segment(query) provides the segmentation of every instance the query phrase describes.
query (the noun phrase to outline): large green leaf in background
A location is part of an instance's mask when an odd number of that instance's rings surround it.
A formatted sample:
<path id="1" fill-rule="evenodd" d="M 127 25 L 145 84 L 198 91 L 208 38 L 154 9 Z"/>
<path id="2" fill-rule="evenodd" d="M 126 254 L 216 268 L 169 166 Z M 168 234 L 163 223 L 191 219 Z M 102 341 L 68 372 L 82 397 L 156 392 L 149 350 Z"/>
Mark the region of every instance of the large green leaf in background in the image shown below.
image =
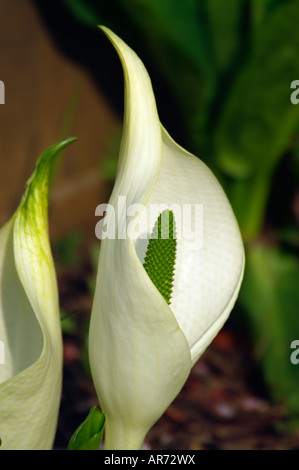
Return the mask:
<path id="1" fill-rule="evenodd" d="M 290 342 L 299 337 L 298 304 L 298 266 L 297 261 L 298 229 L 294 215 L 289 228 L 281 225 L 272 229 L 266 209 L 280 199 L 287 205 L 276 210 L 290 212 L 291 201 L 283 198 L 286 186 L 299 180 L 298 173 L 293 175 L 293 181 L 279 180 L 280 165 L 287 160 L 293 164 L 298 155 L 299 106 L 290 103 L 290 83 L 299 77 L 299 0 L 110 0 L 64 0 L 77 19 L 94 28 L 100 23 L 110 27 L 127 41 L 167 84 L 180 113 L 186 139 L 184 144 L 210 166 L 223 184 L 235 211 L 246 244 L 247 268 L 237 308 L 241 304 L 250 322 L 258 360 L 273 397 L 287 403 L 299 416 L 299 408 L 296 396 L 299 382 L 299 368 L 290 363 Z M 265 224 L 275 242 L 273 247 L 255 242 L 263 233 Z M 284 252 L 277 241 L 277 232 L 284 240 L 292 241 L 288 253 Z"/>
<path id="2" fill-rule="evenodd" d="M 299 375 L 299 366 L 291 363 L 290 356 L 292 351 L 290 347 L 293 340 L 299 340 L 299 323 L 298 319 L 299 291 L 298 287 L 299 273 L 299 261 L 286 252 L 273 247 L 266 248 L 258 244 L 251 247 L 247 255 L 246 288 L 241 290 L 240 302 L 250 314 L 250 322 L 252 327 L 257 359 L 261 361 L 267 383 L 270 384 L 270 388 L 273 398 L 278 401 L 287 401 L 290 413 L 299 415 L 299 397 L 298 393 Z"/>
<path id="3" fill-rule="evenodd" d="M 257 235 L 262 223 L 273 171 L 284 152 L 288 148 L 292 134 L 298 125 L 299 107 L 292 105 L 290 101 L 290 84 L 294 78 L 299 76 L 299 63 L 298 59 L 299 43 L 298 25 L 299 21 L 299 2 L 290 2 L 276 9 L 254 36 L 251 53 L 246 63 L 239 73 L 226 102 L 215 136 L 216 153 L 219 165 L 224 172 L 241 181 L 226 188 L 241 226 L 248 236 Z"/>
<path id="4" fill-rule="evenodd" d="M 228 68 L 232 60 L 238 53 L 240 46 L 238 39 L 247 33 L 244 30 L 244 23 L 242 20 L 244 10 L 244 0 L 228 0 L 224 2 L 220 0 L 211 0 L 205 4 L 206 13 L 209 23 L 209 34 L 212 48 L 215 69 L 222 70 Z M 228 10 L 231 14 L 227 14 Z"/>

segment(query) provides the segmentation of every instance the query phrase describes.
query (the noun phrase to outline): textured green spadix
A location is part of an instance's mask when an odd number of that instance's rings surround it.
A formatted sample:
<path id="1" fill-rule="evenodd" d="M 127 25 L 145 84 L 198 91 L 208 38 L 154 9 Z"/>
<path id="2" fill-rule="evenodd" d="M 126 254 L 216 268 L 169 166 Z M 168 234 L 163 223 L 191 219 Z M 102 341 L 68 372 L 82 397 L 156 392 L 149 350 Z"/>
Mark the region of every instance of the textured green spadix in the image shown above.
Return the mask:
<path id="1" fill-rule="evenodd" d="M 175 219 L 172 211 L 164 210 L 159 216 L 154 226 L 148 245 L 143 266 L 153 283 L 169 305 L 171 296 L 173 284 L 174 268 L 176 256 L 176 244 Z"/>

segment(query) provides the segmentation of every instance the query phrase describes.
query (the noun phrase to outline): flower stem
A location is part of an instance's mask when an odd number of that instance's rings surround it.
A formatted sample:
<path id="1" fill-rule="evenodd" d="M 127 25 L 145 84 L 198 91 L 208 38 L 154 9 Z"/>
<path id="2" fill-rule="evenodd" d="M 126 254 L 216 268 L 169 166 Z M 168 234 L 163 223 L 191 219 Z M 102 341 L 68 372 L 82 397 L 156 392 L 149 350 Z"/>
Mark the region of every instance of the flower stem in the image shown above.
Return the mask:
<path id="1" fill-rule="evenodd" d="M 131 428 L 127 426 L 124 426 L 124 423 L 118 421 L 116 422 L 110 419 L 110 420 L 106 418 L 105 429 L 104 446 L 104 450 L 140 450 L 142 447 L 145 435 L 141 430 Z"/>

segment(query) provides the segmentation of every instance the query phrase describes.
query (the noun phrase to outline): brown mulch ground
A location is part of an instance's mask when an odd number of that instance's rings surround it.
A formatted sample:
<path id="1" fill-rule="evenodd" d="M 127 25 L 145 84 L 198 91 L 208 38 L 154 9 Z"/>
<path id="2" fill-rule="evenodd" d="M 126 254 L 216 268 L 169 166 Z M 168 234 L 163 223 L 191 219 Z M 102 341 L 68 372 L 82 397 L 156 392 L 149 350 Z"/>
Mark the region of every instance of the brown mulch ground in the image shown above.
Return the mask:
<path id="1" fill-rule="evenodd" d="M 179 395 L 152 429 L 146 439 L 145 448 L 158 450 L 299 450 L 299 429 L 288 431 L 287 422 L 283 406 L 271 403 L 264 388 L 257 366 L 252 357 L 250 342 L 226 327 L 220 333 L 192 370 L 190 377 Z M 55 445 L 55 449 L 65 449 L 72 434 L 80 423 L 84 420 L 92 406 L 98 403 L 88 368 L 86 341 L 91 304 L 91 296 L 85 279 L 89 279 L 90 273 L 87 267 L 85 272 L 67 270 L 60 274 L 59 281 L 61 304 L 64 312 L 73 312 L 72 319 L 75 324 L 75 331 L 64 334 L 64 382 L 59 422 Z"/>

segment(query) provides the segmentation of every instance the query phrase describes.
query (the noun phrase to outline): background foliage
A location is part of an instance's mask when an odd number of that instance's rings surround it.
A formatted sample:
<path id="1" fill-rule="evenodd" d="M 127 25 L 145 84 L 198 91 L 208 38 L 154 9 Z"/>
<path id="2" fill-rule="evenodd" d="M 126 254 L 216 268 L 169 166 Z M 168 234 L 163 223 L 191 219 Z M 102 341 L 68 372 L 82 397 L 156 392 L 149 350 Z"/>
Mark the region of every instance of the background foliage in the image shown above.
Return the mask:
<path id="1" fill-rule="evenodd" d="M 290 362 L 290 343 L 299 337 L 299 295 L 298 236 L 299 202 L 298 182 L 299 178 L 299 107 L 290 103 L 291 82 L 299 78 L 299 2 L 295 0 L 112 0 L 62 0 L 66 7 L 76 19 L 88 29 L 95 30 L 97 24 L 104 24 L 121 36 L 139 55 L 153 74 L 154 82 L 167 84 L 169 109 L 176 109 L 177 122 L 173 125 L 178 134 L 171 132 L 174 138 L 208 164 L 223 185 L 237 217 L 245 243 L 247 262 L 244 282 L 231 322 L 241 328 L 249 329 L 255 349 L 255 355 L 273 400 L 286 402 L 292 418 L 299 417 L 299 400 L 298 396 L 299 366 Z M 161 119 L 167 129 L 171 131 L 163 119 L 167 114 L 162 110 Z M 96 60 L 102 59 L 99 51 Z"/>

